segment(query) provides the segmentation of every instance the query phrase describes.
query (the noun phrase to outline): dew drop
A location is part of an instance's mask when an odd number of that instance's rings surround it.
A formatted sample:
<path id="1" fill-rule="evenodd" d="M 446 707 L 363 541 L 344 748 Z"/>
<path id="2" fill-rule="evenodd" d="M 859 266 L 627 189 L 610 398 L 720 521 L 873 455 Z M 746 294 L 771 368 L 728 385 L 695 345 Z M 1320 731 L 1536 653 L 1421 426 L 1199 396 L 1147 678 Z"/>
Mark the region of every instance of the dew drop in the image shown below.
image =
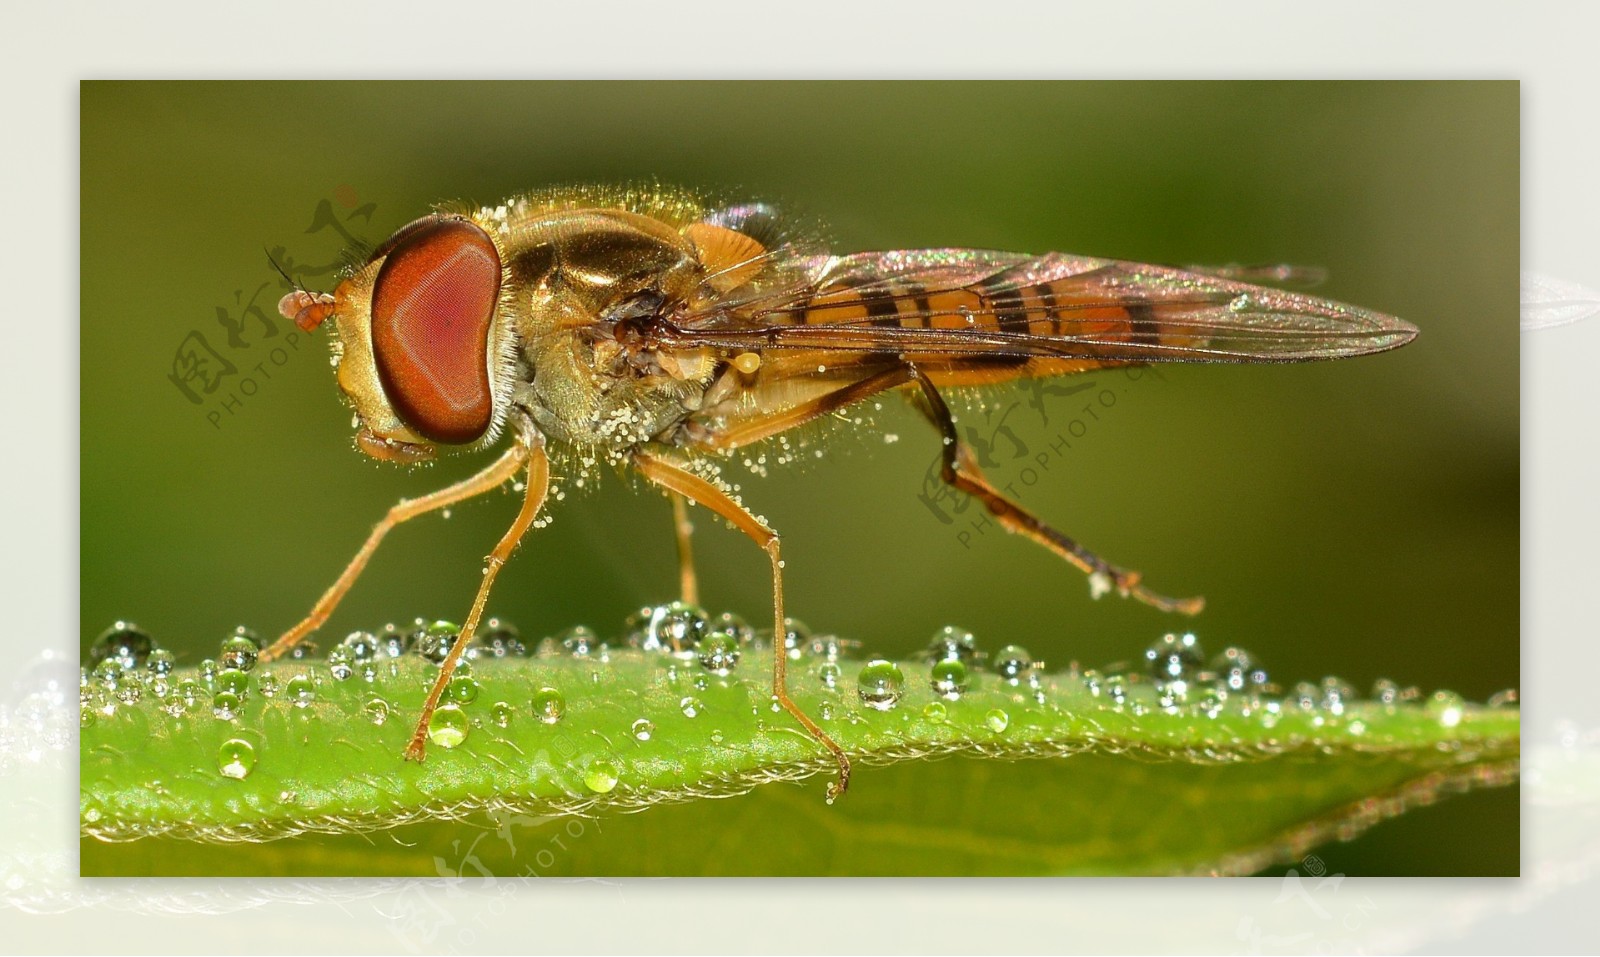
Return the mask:
<path id="1" fill-rule="evenodd" d="M 427 733 L 430 740 L 444 749 L 452 749 L 463 743 L 469 735 L 471 727 L 469 719 L 459 706 L 452 704 L 443 704 L 436 708 L 428 723 Z"/>
<path id="2" fill-rule="evenodd" d="M 707 671 L 720 676 L 726 676 L 735 668 L 740 658 L 741 650 L 737 640 L 732 636 L 717 632 L 711 632 L 700 639 L 696 650 L 700 665 Z"/>
<path id="3" fill-rule="evenodd" d="M 106 659 L 95 665 L 92 676 L 94 682 L 104 689 L 114 691 L 121 681 L 125 670 L 123 665 L 117 659 Z"/>
<path id="4" fill-rule="evenodd" d="M 1375 701 L 1390 709 L 1394 708 L 1399 700 L 1400 690 L 1396 682 L 1389 679 L 1379 678 L 1374 684 L 1371 696 Z"/>
<path id="5" fill-rule="evenodd" d="M 1172 701 L 1162 703 L 1167 706 L 1185 698 L 1196 671 L 1203 665 L 1203 652 L 1194 633 L 1167 633 L 1145 650 L 1145 657 L 1157 690 Z"/>
<path id="6" fill-rule="evenodd" d="M 425 658 L 436 664 L 441 664 L 449 655 L 460 638 L 460 627 L 445 620 L 438 620 L 427 625 L 419 637 L 415 645 L 415 650 Z"/>
<path id="7" fill-rule="evenodd" d="M 1460 695 L 1451 691 L 1441 690 L 1435 692 L 1429 699 L 1426 706 L 1427 713 L 1435 717 L 1443 728 L 1451 728 L 1459 726 L 1464 714 L 1464 702 Z"/>
<path id="8" fill-rule="evenodd" d="M 1320 697 L 1320 690 L 1317 685 L 1303 681 L 1296 683 L 1284 703 L 1306 713 L 1317 711 Z"/>
<path id="9" fill-rule="evenodd" d="M 241 780 L 249 776 L 256 764 L 255 748 L 247 741 L 235 738 L 223 742 L 218 751 L 217 762 L 220 773 L 225 777 Z"/>
<path id="10" fill-rule="evenodd" d="M 646 718 L 639 718 L 632 723 L 631 730 L 634 738 L 642 742 L 650 740 L 655 729 L 653 722 Z"/>
<path id="11" fill-rule="evenodd" d="M 680 709 L 685 716 L 691 718 L 697 717 L 703 709 L 703 705 L 700 700 L 691 696 L 681 698 L 679 705 Z"/>
<path id="12" fill-rule="evenodd" d="M 136 704 L 141 700 L 143 692 L 142 686 L 136 680 L 132 680 L 132 676 L 127 676 L 115 690 L 114 694 L 117 700 L 123 704 L 130 705 Z"/>
<path id="13" fill-rule="evenodd" d="M 97 719 L 96 710 L 89 704 L 85 703 L 80 705 L 80 728 L 87 728 L 91 727 L 96 723 Z"/>
<path id="14" fill-rule="evenodd" d="M 1216 685 L 1218 689 L 1231 694 L 1258 692 L 1263 690 L 1269 679 L 1267 673 L 1255 660 L 1253 655 L 1241 648 L 1230 646 L 1213 658 L 1208 669 L 1216 674 Z"/>
<path id="15" fill-rule="evenodd" d="M 288 651 L 287 658 L 293 661 L 308 661 L 316 658 L 320 647 L 313 639 L 303 639 Z"/>
<path id="16" fill-rule="evenodd" d="M 541 689 L 532 696 L 532 712 L 542 722 L 548 724 L 554 724 L 560 721 L 565 714 L 566 704 L 565 699 L 561 692 L 555 689 L 546 687 Z"/>
<path id="17" fill-rule="evenodd" d="M 811 644 L 813 635 L 810 628 L 803 622 L 797 619 L 786 617 L 785 621 L 784 648 L 789 659 L 798 660 L 805 656 Z"/>
<path id="18" fill-rule="evenodd" d="M 743 618 L 730 612 L 724 612 L 711 621 L 711 633 L 725 635 L 732 638 L 738 646 L 742 648 L 751 646 L 754 642 L 755 636 L 755 631 Z"/>
<path id="19" fill-rule="evenodd" d="M 499 659 L 528 657 L 528 649 L 522 640 L 518 629 L 511 623 L 498 618 L 490 618 L 479 629 L 474 639 L 473 646 L 479 657 Z"/>
<path id="20" fill-rule="evenodd" d="M 332 677 L 337 681 L 346 681 L 354 675 L 354 670 L 350 656 L 341 646 L 329 652 L 326 662 Z"/>
<path id="21" fill-rule="evenodd" d="M 1519 705 L 1519 695 L 1517 689 L 1505 689 L 1489 696 L 1485 703 L 1488 708 L 1504 708 L 1515 705 Z"/>
<path id="22" fill-rule="evenodd" d="M 217 691 L 230 693 L 241 699 L 247 696 L 249 687 L 249 677 L 243 670 L 232 668 L 227 668 L 218 672 L 214 685 Z"/>
<path id="23" fill-rule="evenodd" d="M 837 662 L 828 661 L 820 665 L 817 670 L 817 674 L 823 686 L 829 689 L 835 689 L 842 674 L 842 670 Z"/>
<path id="24" fill-rule="evenodd" d="M 269 699 L 275 697 L 279 690 L 279 681 L 276 675 L 270 671 L 264 670 L 257 675 L 257 687 L 262 696 Z"/>
<path id="25" fill-rule="evenodd" d="M 948 658 L 934 662 L 931 671 L 931 683 L 934 693 L 949 700 L 957 700 L 968 688 L 968 671 L 966 665 L 958 658 Z"/>
<path id="26" fill-rule="evenodd" d="M 1348 705 L 1356 700 L 1357 695 L 1353 686 L 1337 677 L 1328 676 L 1321 683 L 1320 708 L 1333 716 L 1343 715 Z"/>
<path id="27" fill-rule="evenodd" d="M 579 625 L 571 628 L 564 632 L 559 641 L 563 649 L 573 657 L 590 657 L 599 647 L 600 643 L 598 637 L 589 627 Z"/>
<path id="28" fill-rule="evenodd" d="M 219 670 L 217 662 L 212 659 L 208 658 L 203 660 L 197 665 L 197 670 L 200 680 L 209 685 L 213 684 L 217 675 Z"/>
<path id="29" fill-rule="evenodd" d="M 289 679 L 285 687 L 285 694 L 287 698 L 296 708 L 306 708 L 316 701 L 316 694 L 314 682 L 309 675 L 301 674 Z"/>
<path id="30" fill-rule="evenodd" d="M 1221 713 L 1227 700 L 1225 692 L 1214 686 L 1202 688 L 1190 706 L 1193 712 L 1211 719 L 1217 718 Z"/>
<path id="31" fill-rule="evenodd" d="M 87 662 L 92 668 L 106 660 L 115 660 L 125 669 L 130 670 L 143 666 L 155 648 L 153 640 L 147 632 L 130 622 L 118 621 L 97 637 L 88 650 Z"/>
<path id="32" fill-rule="evenodd" d="M 172 652 L 163 648 L 156 648 L 150 654 L 147 661 L 147 667 L 150 672 L 159 676 L 169 676 L 173 670 L 175 665 L 175 658 Z"/>
<path id="33" fill-rule="evenodd" d="M 246 672 L 254 668 L 258 660 L 261 649 L 260 639 L 250 630 L 241 626 L 221 643 L 218 659 L 222 668 Z"/>
<path id="34" fill-rule="evenodd" d="M 490 714 L 491 719 L 495 725 L 501 728 L 508 728 L 514 716 L 514 708 L 506 701 L 497 701 L 491 705 Z"/>
<path id="35" fill-rule="evenodd" d="M 1024 675 L 1033 668 L 1034 662 L 1028 652 L 1020 646 L 1008 645 L 995 652 L 992 664 L 993 670 L 1009 683 L 1018 684 Z"/>
<path id="36" fill-rule="evenodd" d="M 858 677 L 858 695 L 863 703 L 876 710 L 887 711 L 895 707 L 903 693 L 905 676 L 893 662 L 882 659 L 874 659 L 863 666 Z"/>
<path id="37" fill-rule="evenodd" d="M 945 626 L 933 636 L 926 653 L 933 661 L 956 660 L 969 666 L 975 663 L 979 657 L 979 651 L 975 637 L 971 632 L 952 626 Z"/>
<path id="38" fill-rule="evenodd" d="M 380 653 L 383 657 L 392 658 L 401 658 L 412 648 L 416 633 L 405 631 L 395 624 L 391 623 L 385 625 L 376 636 Z"/>
<path id="39" fill-rule="evenodd" d="M 923 714 L 926 719 L 932 723 L 941 724 L 947 721 L 948 715 L 948 710 L 942 702 L 938 701 L 933 701 L 924 706 L 923 710 Z"/>
<path id="40" fill-rule="evenodd" d="M 164 701 L 164 710 L 174 717 L 180 717 L 197 709 L 207 693 L 201 684 L 192 680 L 183 680 L 177 685 Z"/>
<path id="41" fill-rule="evenodd" d="M 711 633 L 711 621 L 709 615 L 699 607 L 682 602 L 672 602 L 653 609 L 640 637 L 640 647 L 644 650 L 680 654 L 687 654 L 695 651 L 700 643 Z"/>
<path id="42" fill-rule="evenodd" d="M 452 701 L 462 704 L 468 704 L 476 700 L 481 690 L 479 682 L 469 674 L 465 675 L 458 673 L 452 677 L 446 688 L 446 696 Z"/>
<path id="43" fill-rule="evenodd" d="M 388 702 L 380 696 L 372 696 L 365 704 L 364 711 L 373 724 L 380 726 L 386 722 L 390 714 L 391 708 Z"/>
<path id="44" fill-rule="evenodd" d="M 985 716 L 985 725 L 996 734 L 1004 733 L 1009 725 L 1009 715 L 1002 709 L 990 709 Z"/>
<path id="45" fill-rule="evenodd" d="M 212 700 L 214 717 L 223 720 L 234 720 L 238 715 L 242 705 L 240 697 L 232 692 L 220 691 L 214 694 Z"/>
<path id="46" fill-rule="evenodd" d="M 357 631 L 349 633 L 338 646 L 351 662 L 358 665 L 371 662 L 384 654 L 385 650 L 378 636 L 366 631 Z"/>
<path id="47" fill-rule="evenodd" d="M 584 784 L 592 791 L 596 793 L 608 793 L 616 787 L 619 777 L 619 773 L 615 765 L 607 760 L 593 761 L 584 772 Z"/>

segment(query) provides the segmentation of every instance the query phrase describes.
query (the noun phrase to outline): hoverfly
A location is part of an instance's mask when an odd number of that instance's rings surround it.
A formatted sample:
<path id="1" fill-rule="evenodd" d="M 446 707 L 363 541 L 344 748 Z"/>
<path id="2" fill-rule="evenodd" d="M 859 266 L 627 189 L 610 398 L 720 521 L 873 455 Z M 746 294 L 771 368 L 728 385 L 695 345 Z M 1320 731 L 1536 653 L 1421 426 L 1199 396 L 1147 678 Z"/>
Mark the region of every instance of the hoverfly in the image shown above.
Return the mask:
<path id="1" fill-rule="evenodd" d="M 1145 587 L 1137 573 L 1110 564 L 1011 501 L 987 480 L 955 429 L 944 391 L 1153 362 L 1292 362 L 1362 355 L 1400 347 L 1417 335 L 1409 323 L 1348 305 L 1239 281 L 1236 273 L 1194 271 L 1054 253 L 1038 256 L 961 248 L 831 255 L 764 204 L 716 206 L 688 192 L 656 187 L 582 187 L 532 193 L 493 207 L 445 207 L 398 230 L 327 293 L 298 290 L 283 298 L 279 310 L 307 332 L 334 319 L 337 380 L 358 418 L 357 446 L 371 457 L 401 463 L 426 462 L 444 449 L 484 452 L 508 435 L 509 447 L 481 472 L 446 488 L 393 506 L 309 615 L 263 653 L 269 659 L 283 654 L 327 619 L 392 527 L 526 477 L 520 511 L 488 558 L 471 608 L 434 684 L 404 757 L 423 760 L 428 721 L 479 620 L 496 576 L 545 503 L 554 454 L 560 467 L 580 472 L 601 463 L 632 469 L 668 494 L 675 510 L 683 599 L 697 600 L 685 501 L 708 508 L 756 542 L 770 558 L 773 587 L 774 698 L 838 761 L 829 801 L 847 788 L 851 766 L 845 753 L 787 694 L 780 536 L 716 478 L 719 458 L 893 389 L 906 393 L 943 438 L 942 480 L 982 502 L 1004 528 L 1033 540 L 1087 573 L 1095 592 L 1114 591 L 1163 610 L 1195 614 L 1202 600 L 1168 598 Z"/>

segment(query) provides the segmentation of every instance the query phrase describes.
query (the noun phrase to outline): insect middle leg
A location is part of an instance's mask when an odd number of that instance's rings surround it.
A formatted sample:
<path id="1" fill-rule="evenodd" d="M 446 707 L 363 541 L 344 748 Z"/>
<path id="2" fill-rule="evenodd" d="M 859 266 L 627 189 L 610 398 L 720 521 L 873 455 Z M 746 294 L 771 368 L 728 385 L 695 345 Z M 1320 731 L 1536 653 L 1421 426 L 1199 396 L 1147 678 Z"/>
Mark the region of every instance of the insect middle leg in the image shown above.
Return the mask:
<path id="1" fill-rule="evenodd" d="M 326 621 L 355 582 L 388 532 L 398 525 L 411 519 L 486 493 L 510 481 L 528 460 L 528 448 L 519 441 L 485 469 L 457 483 L 416 499 L 403 500 L 391 508 L 384 518 L 377 523 L 364 544 L 339 577 L 318 601 L 306 618 L 286 632 L 262 653 L 261 660 L 269 661 L 286 653 Z"/>
<path id="2" fill-rule="evenodd" d="M 428 725 L 443 693 L 480 620 L 491 588 L 499 572 L 536 517 L 546 498 L 549 484 L 549 462 L 542 443 L 537 443 L 527 450 L 527 479 L 524 501 L 515 520 L 486 559 L 481 582 L 470 611 L 453 646 L 444 660 L 424 706 L 411 740 L 405 752 L 405 758 L 422 762 L 425 755 Z"/>
<path id="3" fill-rule="evenodd" d="M 1095 592 L 1110 589 L 1162 610 L 1196 615 L 1203 608 L 1204 598 L 1173 599 L 1151 591 L 1140 584 L 1140 573 L 1113 566 L 1006 497 L 984 477 L 968 448 L 961 442 L 948 407 L 932 382 L 924 375 L 913 369 L 912 376 L 920 390 L 920 409 L 940 431 L 944 443 L 940 477 L 945 483 L 980 500 L 1006 531 L 1024 535 L 1063 558 L 1089 575 Z"/>
<path id="4" fill-rule="evenodd" d="M 838 764 L 839 778 L 827 788 L 830 803 L 847 791 L 852 767 L 845 752 L 789 697 L 786 678 L 787 656 L 784 641 L 786 626 L 783 603 L 782 566 L 779 535 L 725 492 L 706 480 L 667 460 L 642 452 L 634 454 L 634 464 L 646 478 L 673 494 L 680 495 L 721 515 L 763 548 L 770 558 L 773 584 L 774 627 L 773 638 L 773 692 L 780 705 L 803 726 L 805 730 L 831 751 Z"/>
<path id="5" fill-rule="evenodd" d="M 677 492 L 669 492 L 672 503 L 675 533 L 677 544 L 680 575 L 680 598 L 683 603 L 691 605 L 699 605 L 697 579 L 693 560 L 692 545 L 693 526 L 688 515 L 686 498 Z"/>

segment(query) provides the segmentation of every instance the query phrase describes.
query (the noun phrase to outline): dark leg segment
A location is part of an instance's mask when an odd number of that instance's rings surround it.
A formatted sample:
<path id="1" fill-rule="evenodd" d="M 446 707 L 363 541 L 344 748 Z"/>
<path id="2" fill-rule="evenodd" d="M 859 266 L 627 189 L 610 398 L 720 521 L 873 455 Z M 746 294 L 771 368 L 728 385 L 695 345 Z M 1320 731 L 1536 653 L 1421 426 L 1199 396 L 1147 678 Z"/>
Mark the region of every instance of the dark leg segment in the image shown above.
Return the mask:
<path id="1" fill-rule="evenodd" d="M 940 431 L 944 443 L 941 477 L 949 485 L 979 499 L 1006 530 L 1028 537 L 1073 564 L 1091 577 L 1091 589 L 1112 590 L 1162 610 L 1196 615 L 1204 606 L 1204 598 L 1172 599 L 1150 591 L 1140 584 L 1140 573 L 1111 565 L 1007 498 L 989 483 L 960 439 L 948 407 L 931 381 L 913 369 L 912 375 L 921 391 L 921 409 Z"/>

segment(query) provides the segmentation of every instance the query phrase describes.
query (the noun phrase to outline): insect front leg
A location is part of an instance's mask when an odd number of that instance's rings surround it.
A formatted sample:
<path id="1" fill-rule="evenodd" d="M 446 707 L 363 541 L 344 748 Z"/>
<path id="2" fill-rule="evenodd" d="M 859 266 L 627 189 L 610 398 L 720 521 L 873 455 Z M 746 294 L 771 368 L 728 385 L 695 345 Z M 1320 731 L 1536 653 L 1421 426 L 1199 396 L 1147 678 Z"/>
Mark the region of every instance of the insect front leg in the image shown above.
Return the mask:
<path id="1" fill-rule="evenodd" d="M 772 569 L 774 618 L 773 647 L 773 692 L 780 705 L 833 754 L 838 764 L 839 778 L 827 788 L 829 803 L 845 793 L 850 779 L 851 765 L 845 752 L 789 697 L 786 678 L 787 656 L 783 637 L 786 633 L 782 581 L 782 566 L 779 535 L 725 492 L 706 480 L 667 460 L 642 452 L 635 452 L 634 464 L 647 479 L 673 494 L 680 495 L 720 515 L 753 540 L 768 553 Z"/>
<path id="2" fill-rule="evenodd" d="M 425 758 L 428 724 L 481 617 L 491 588 L 499 572 L 536 517 L 546 498 L 549 485 L 549 463 L 542 442 L 537 442 L 526 451 L 527 479 L 524 502 L 515 520 L 485 561 L 482 580 L 470 611 L 452 648 L 440 666 L 440 670 L 427 699 L 412 738 L 405 752 L 407 760 L 421 761 Z"/>
<path id="3" fill-rule="evenodd" d="M 307 617 L 284 634 L 262 652 L 261 660 L 269 661 L 286 653 L 325 622 L 355 582 L 388 532 L 401 523 L 491 491 L 512 479 L 527 460 L 528 448 L 519 441 L 488 467 L 460 482 L 416 499 L 403 500 L 391 508 L 384 518 L 378 522 L 361 548 L 332 586 L 321 597 Z"/>
<path id="4" fill-rule="evenodd" d="M 920 389 L 920 409 L 940 431 L 943 441 L 941 477 L 945 483 L 980 500 L 1007 531 L 1028 537 L 1066 560 L 1090 576 L 1092 590 L 1096 595 L 1111 589 L 1162 610 L 1196 615 L 1204 606 L 1204 598 L 1173 599 L 1146 589 L 1140 582 L 1140 573 L 1113 566 L 1006 497 L 984 477 L 970 450 L 960 439 L 948 407 L 932 382 L 913 368 L 912 376 Z"/>

